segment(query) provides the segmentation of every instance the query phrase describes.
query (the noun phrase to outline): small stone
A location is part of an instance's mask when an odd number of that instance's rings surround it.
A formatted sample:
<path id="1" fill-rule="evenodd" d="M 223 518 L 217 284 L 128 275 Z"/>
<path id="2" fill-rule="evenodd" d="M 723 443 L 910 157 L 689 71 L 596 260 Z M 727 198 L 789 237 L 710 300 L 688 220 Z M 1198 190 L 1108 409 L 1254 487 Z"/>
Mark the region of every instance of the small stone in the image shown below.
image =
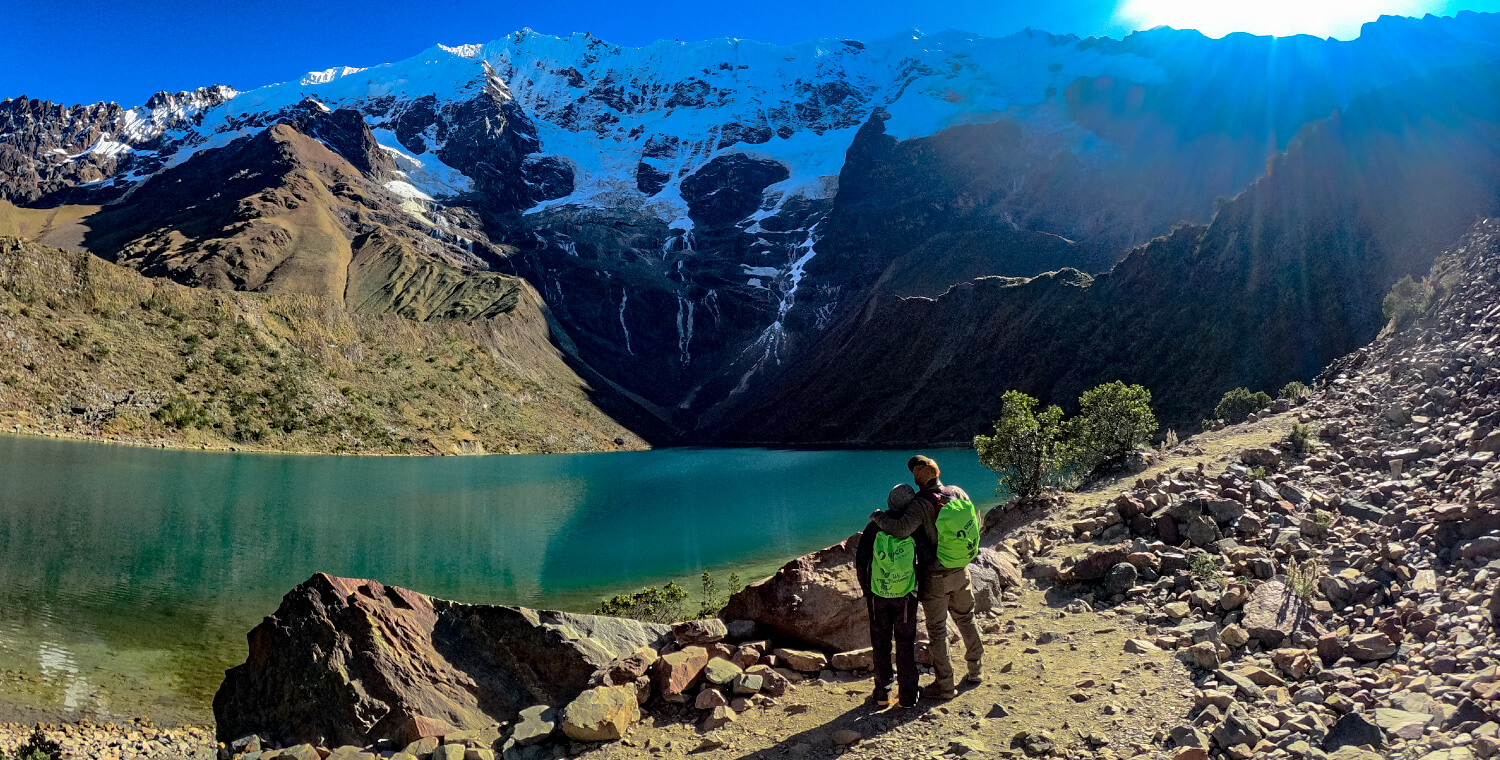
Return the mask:
<path id="1" fill-rule="evenodd" d="M 716 689 L 705 687 L 699 692 L 694 704 L 695 708 L 701 710 L 711 710 L 716 707 L 727 705 L 728 701 L 721 691 Z"/>
<path id="2" fill-rule="evenodd" d="M 734 679 L 733 686 L 733 693 L 737 695 L 751 695 L 759 693 L 764 688 L 765 682 L 764 675 L 748 673 L 744 673 Z"/>
<path id="3" fill-rule="evenodd" d="M 980 739 L 973 737 L 961 737 L 950 741 L 949 752 L 955 755 L 964 756 L 987 757 L 991 753 L 988 745 Z"/>
<path id="4" fill-rule="evenodd" d="M 704 731 L 714 730 L 730 723 L 737 721 L 737 715 L 729 706 L 721 706 L 713 709 L 710 714 L 703 720 L 702 727 Z"/>
<path id="5" fill-rule="evenodd" d="M 1232 624 L 1224 628 L 1220 633 L 1220 638 L 1226 646 L 1233 648 L 1239 648 L 1245 646 L 1249 641 L 1249 635 L 1243 628 L 1236 624 Z"/>
<path id="6" fill-rule="evenodd" d="M 1394 655 L 1397 650 L 1397 645 L 1384 632 L 1375 632 L 1353 636 L 1344 648 L 1347 655 L 1362 661 L 1373 661 L 1385 659 Z"/>

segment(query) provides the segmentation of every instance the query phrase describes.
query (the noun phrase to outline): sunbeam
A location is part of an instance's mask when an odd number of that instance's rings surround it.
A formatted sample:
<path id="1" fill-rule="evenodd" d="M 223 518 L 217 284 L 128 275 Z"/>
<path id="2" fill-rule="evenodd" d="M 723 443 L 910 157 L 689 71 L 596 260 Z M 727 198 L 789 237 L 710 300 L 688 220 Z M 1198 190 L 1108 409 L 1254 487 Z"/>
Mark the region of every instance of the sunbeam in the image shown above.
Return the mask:
<path id="1" fill-rule="evenodd" d="M 1348 39 L 1358 36 L 1362 24 L 1382 14 L 1419 16 L 1433 9 L 1434 3 L 1428 0 L 1124 0 L 1118 8 L 1117 19 L 1128 26 L 1144 29 L 1160 26 L 1195 29 L 1213 38 L 1236 32 L 1281 36 L 1300 34 Z"/>

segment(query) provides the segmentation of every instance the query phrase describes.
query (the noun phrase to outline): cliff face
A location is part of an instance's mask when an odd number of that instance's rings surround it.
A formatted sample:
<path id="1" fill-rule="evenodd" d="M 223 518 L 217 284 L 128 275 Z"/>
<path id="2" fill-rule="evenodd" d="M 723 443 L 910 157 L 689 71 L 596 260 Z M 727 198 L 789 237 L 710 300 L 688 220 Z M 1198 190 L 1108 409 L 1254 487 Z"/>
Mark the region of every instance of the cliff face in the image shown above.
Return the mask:
<path id="1" fill-rule="evenodd" d="M 806 362 L 787 372 L 777 390 L 749 406 L 722 430 L 723 440 L 822 442 L 964 441 L 997 417 L 1001 393 L 1012 387 L 1066 406 L 1090 386 L 1118 379 L 1151 387 L 1159 415 L 1168 427 L 1193 427 L 1225 391 L 1240 384 L 1273 391 L 1290 380 L 1308 380 L 1329 362 L 1373 339 L 1383 324 L 1379 302 L 1391 283 L 1405 273 L 1418 275 L 1477 218 L 1500 213 L 1500 82 L 1490 70 L 1463 70 L 1362 96 L 1339 115 L 1306 131 L 1253 187 L 1223 207 L 1208 227 L 1187 226 L 1134 251 L 1108 272 L 1094 278 L 1069 270 L 1030 279 L 984 278 L 961 284 L 934 299 L 878 294 L 816 341 Z"/>

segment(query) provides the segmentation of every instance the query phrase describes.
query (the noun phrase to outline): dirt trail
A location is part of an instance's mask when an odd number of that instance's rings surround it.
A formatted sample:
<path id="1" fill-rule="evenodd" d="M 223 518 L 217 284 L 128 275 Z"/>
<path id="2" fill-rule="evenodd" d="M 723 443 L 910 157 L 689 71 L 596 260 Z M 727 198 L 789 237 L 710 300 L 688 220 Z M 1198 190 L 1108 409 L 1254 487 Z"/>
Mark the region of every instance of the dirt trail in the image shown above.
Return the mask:
<path id="1" fill-rule="evenodd" d="M 1142 628 L 1109 612 L 1067 611 L 1071 600 L 1030 588 L 979 621 L 986 645 L 986 683 L 961 689 L 958 697 L 948 702 L 927 701 L 912 709 L 879 710 L 868 702 L 874 687 L 871 678 L 831 672 L 792 687 L 782 698 L 743 713 L 737 722 L 706 733 L 690 722 L 700 714 L 690 708 L 659 714 L 638 725 L 622 743 L 602 746 L 583 756 L 592 759 L 695 756 L 713 760 L 792 757 L 927 758 L 961 750 L 969 756 L 994 757 L 1023 753 L 1011 743 L 1018 734 L 1048 732 L 1057 746 L 1091 747 L 1125 757 L 1149 749 L 1153 735 L 1184 714 L 1190 703 L 1180 692 L 1191 687 L 1187 669 L 1167 653 L 1125 654 L 1125 640 L 1144 635 Z M 851 730 L 862 738 L 848 748 L 835 744 L 836 733 Z"/>

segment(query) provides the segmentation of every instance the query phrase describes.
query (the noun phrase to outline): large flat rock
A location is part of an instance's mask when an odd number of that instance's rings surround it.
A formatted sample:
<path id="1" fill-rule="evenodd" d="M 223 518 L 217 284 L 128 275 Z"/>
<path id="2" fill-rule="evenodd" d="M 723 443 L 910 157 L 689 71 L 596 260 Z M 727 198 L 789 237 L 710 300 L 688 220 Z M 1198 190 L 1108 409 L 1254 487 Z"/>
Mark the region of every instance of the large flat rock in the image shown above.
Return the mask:
<path id="1" fill-rule="evenodd" d="M 226 741 L 255 732 L 284 745 L 306 742 L 321 746 L 366 745 L 381 739 L 397 740 L 416 719 L 441 721 L 459 729 L 478 729 L 517 719 L 521 710 L 535 705 L 566 706 L 583 691 L 595 670 L 644 646 L 659 647 L 670 637 L 670 627 L 631 620 L 502 606 L 462 604 L 371 581 L 318 574 L 288 593 L 275 613 L 250 632 L 247 662 L 228 671 L 213 703 L 219 738 Z"/>

